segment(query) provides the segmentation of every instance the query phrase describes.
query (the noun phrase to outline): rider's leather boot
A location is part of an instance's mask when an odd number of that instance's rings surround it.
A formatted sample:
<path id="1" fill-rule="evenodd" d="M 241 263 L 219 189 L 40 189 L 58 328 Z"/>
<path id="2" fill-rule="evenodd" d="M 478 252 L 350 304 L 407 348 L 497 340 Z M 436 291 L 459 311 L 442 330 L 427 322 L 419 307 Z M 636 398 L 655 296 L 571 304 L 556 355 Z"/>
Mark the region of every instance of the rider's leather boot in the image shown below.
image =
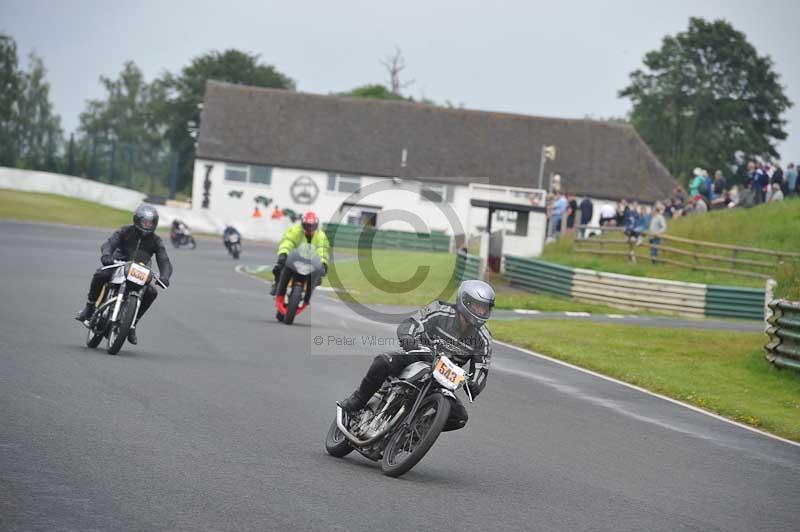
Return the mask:
<path id="1" fill-rule="evenodd" d="M 137 345 L 138 343 L 138 339 L 136 333 L 136 328 L 132 326 L 129 330 L 127 339 L 130 344 Z"/>
<path id="2" fill-rule="evenodd" d="M 85 306 L 78 314 L 75 319 L 82 322 L 91 319 L 93 315 L 95 310 L 95 306 L 94 302 L 87 302 Z"/>
<path id="3" fill-rule="evenodd" d="M 370 397 L 364 398 L 358 389 L 351 394 L 351 395 L 344 399 L 338 402 L 339 406 L 343 409 L 348 412 L 356 412 L 364 408 L 369 398 Z"/>

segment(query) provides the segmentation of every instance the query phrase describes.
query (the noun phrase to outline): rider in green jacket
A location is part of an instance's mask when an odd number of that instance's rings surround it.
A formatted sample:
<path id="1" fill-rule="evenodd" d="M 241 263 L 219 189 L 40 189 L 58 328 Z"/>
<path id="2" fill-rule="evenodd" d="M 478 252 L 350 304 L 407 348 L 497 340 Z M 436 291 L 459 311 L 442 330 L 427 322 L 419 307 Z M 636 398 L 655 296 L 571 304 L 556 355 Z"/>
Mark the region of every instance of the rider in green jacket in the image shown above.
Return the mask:
<path id="1" fill-rule="evenodd" d="M 274 279 L 270 295 L 276 295 L 277 283 L 289 253 L 305 241 L 312 245 L 321 259 L 323 267 L 323 276 L 327 273 L 328 267 L 330 245 L 327 236 L 323 230 L 319 228 L 319 219 L 314 212 L 309 211 L 303 215 L 301 222 L 293 225 L 287 229 L 282 238 L 279 245 L 277 262 L 273 269 Z"/>

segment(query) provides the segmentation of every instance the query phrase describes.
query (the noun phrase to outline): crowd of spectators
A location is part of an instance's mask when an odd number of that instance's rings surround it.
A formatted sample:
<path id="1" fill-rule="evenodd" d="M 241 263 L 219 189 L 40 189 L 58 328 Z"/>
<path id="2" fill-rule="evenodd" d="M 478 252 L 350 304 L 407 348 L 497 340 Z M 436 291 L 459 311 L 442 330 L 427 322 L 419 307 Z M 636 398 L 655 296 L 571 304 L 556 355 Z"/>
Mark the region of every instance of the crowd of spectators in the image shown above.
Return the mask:
<path id="1" fill-rule="evenodd" d="M 666 231 L 668 220 L 683 216 L 700 214 L 717 209 L 754 206 L 763 203 L 780 201 L 793 196 L 800 196 L 800 180 L 798 176 L 798 167 L 793 163 L 789 164 L 785 172 L 779 163 L 765 164 L 755 161 L 747 163 L 747 175 L 743 185 L 728 187 L 726 178 L 720 170 L 715 171 L 712 179 L 707 170 L 695 167 L 687 194 L 684 188 L 679 186 L 674 189 L 670 198 L 655 203 L 652 207 L 640 205 L 635 201 L 621 200 L 615 205 L 607 202 L 599 208 L 599 226 L 621 227 L 632 243 L 642 245 L 644 236 L 648 237 L 651 258 L 655 263 L 658 253 L 658 246 L 661 240 L 660 235 Z M 579 204 L 572 194 L 562 193 L 557 195 L 551 205 L 550 237 L 556 239 L 562 230 L 573 231 L 576 224 L 583 226 L 588 225 L 592 219 L 594 208 L 590 199 L 584 198 Z M 586 237 L 589 229 L 583 228 L 580 237 Z"/>
<path id="2" fill-rule="evenodd" d="M 667 217 L 696 213 L 702 213 L 712 209 L 742 207 L 748 207 L 768 202 L 779 201 L 792 196 L 800 195 L 800 186 L 796 164 L 790 163 L 785 172 L 779 162 L 763 164 L 757 161 L 747 162 L 745 181 L 741 187 L 735 185 L 728 188 L 726 179 L 720 170 L 716 171 L 711 179 L 707 170 L 695 167 L 687 195 L 681 186 L 676 188 L 667 203 Z"/>

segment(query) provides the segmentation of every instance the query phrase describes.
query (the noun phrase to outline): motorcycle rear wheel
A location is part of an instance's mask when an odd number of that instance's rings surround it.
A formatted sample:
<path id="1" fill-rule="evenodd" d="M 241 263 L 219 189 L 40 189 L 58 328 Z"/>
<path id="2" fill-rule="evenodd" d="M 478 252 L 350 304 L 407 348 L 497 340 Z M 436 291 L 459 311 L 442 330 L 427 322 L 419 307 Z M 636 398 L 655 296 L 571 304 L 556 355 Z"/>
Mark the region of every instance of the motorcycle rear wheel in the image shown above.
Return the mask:
<path id="1" fill-rule="evenodd" d="M 116 355 L 120 350 L 127 339 L 128 333 L 133 322 L 134 315 L 136 311 L 136 297 L 129 297 L 120 310 L 119 322 L 115 324 L 111 323 L 108 338 L 107 352 L 111 355 Z"/>
<path id="2" fill-rule="evenodd" d="M 334 420 L 327 434 L 325 442 L 325 448 L 327 453 L 332 456 L 339 458 L 346 456 L 354 450 L 348 441 L 339 429 L 335 419 Z"/>
<path id="3" fill-rule="evenodd" d="M 450 401 L 439 393 L 434 393 L 422 400 L 416 414 L 407 427 L 402 427 L 393 434 L 384 450 L 381 465 L 382 472 L 387 476 L 396 477 L 403 475 L 411 469 L 425 456 L 437 439 L 445 425 L 450 413 Z"/>

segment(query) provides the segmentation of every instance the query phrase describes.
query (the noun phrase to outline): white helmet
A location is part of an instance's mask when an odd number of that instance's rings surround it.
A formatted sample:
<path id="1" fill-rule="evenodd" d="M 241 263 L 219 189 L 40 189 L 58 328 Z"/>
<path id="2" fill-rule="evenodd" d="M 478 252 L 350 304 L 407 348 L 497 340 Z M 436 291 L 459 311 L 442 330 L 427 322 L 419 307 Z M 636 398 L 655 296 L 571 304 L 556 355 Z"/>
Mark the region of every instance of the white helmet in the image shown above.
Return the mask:
<path id="1" fill-rule="evenodd" d="M 457 310 L 468 322 L 477 327 L 481 326 L 489 319 L 492 309 L 495 304 L 495 292 L 489 284 L 478 280 L 469 280 L 461 282 L 457 292 L 456 306 Z"/>

